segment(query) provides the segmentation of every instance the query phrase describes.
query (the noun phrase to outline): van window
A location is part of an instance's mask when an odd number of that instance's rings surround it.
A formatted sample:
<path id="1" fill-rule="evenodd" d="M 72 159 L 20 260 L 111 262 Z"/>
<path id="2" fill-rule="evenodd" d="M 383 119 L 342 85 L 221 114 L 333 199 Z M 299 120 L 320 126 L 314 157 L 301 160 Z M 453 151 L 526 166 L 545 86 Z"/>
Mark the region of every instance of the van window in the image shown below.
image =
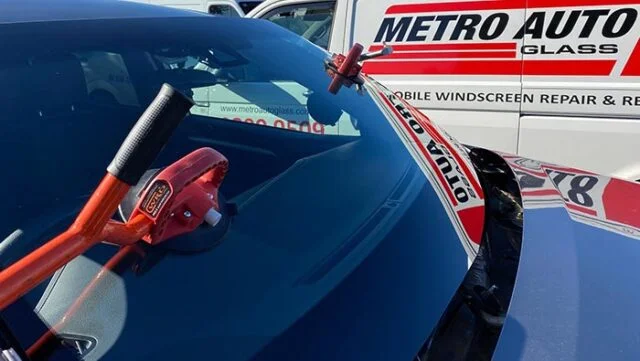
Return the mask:
<path id="1" fill-rule="evenodd" d="M 244 12 L 246 14 L 247 14 L 259 5 L 262 1 L 263 0 L 259 0 L 255 1 L 247 1 L 239 2 L 239 5 Z"/>
<path id="2" fill-rule="evenodd" d="M 324 49 L 328 49 L 334 16 L 335 2 L 332 1 L 328 2 L 323 2 L 299 5 L 292 5 L 279 7 L 266 14 L 263 18 L 267 20 L 275 23 L 301 36 Z"/>
<path id="3" fill-rule="evenodd" d="M 241 16 L 237 11 L 236 9 L 229 5 L 222 4 L 219 4 L 215 5 L 210 5 L 208 9 L 209 14 L 224 16 L 235 17 L 239 17 Z"/>

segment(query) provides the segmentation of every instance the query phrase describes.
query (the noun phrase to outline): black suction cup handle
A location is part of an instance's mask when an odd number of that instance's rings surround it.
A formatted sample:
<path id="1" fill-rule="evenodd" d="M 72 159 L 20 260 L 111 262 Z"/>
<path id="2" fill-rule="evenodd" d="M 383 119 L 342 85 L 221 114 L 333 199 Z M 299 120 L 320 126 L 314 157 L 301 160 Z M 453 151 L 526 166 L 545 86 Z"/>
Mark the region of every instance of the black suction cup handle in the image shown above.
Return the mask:
<path id="1" fill-rule="evenodd" d="M 136 184 L 158 155 L 169 139 L 171 135 L 180 123 L 186 116 L 194 103 L 191 99 L 182 94 L 167 84 L 163 84 L 157 96 L 138 120 L 128 135 L 107 169 L 110 174 L 122 181 L 132 186 Z"/>

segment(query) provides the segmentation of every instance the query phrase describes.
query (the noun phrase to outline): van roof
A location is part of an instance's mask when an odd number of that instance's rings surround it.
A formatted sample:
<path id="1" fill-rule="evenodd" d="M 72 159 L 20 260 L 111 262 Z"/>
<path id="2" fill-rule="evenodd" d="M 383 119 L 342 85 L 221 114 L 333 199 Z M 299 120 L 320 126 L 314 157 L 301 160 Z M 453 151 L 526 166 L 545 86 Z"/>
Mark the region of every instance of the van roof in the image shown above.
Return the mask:
<path id="1" fill-rule="evenodd" d="M 48 0 L 2 0 L 0 4 L 0 24 L 76 20 L 89 20 L 102 19 L 125 18 L 170 17 L 199 16 L 212 16 L 203 13 L 160 6 L 117 0 L 58 0 L 54 1 Z"/>

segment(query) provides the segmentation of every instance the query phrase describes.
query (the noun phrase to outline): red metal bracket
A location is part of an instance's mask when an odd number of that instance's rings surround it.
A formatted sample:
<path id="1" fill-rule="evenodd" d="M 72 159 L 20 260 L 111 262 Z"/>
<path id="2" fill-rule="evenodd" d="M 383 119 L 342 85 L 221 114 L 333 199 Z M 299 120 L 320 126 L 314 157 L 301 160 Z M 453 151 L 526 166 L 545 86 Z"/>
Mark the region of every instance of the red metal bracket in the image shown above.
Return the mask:
<path id="1" fill-rule="evenodd" d="M 362 66 L 358 64 L 364 48 L 361 44 L 357 43 L 349 50 L 346 56 L 339 54 L 334 56 L 332 61 L 333 65 L 328 67 L 329 75 L 333 78 L 328 88 L 330 93 L 337 94 L 341 87 L 344 86 L 350 87 L 355 83 L 361 84 L 364 82 L 359 77 Z"/>

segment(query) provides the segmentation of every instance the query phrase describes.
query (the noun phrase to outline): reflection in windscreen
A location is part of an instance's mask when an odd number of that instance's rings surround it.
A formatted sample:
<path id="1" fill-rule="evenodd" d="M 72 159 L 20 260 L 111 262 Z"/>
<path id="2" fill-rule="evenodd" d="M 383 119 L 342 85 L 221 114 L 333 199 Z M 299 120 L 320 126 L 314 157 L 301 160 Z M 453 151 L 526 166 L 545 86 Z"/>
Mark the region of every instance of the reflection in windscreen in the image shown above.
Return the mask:
<path id="1" fill-rule="evenodd" d="M 166 47 L 159 49 L 152 49 L 138 55 L 149 59 L 149 67 L 153 69 L 154 76 L 169 82 L 194 99 L 196 106 L 191 110 L 194 114 L 321 135 L 358 135 L 355 119 L 345 112 L 331 112 L 326 108 L 327 98 L 317 94 L 291 76 L 283 76 L 266 68 L 261 64 L 244 57 L 241 50 L 225 48 L 173 48 Z M 138 105 L 137 95 L 126 64 L 122 57 L 124 50 L 120 53 L 96 51 L 73 53 L 82 60 L 89 91 L 99 101 L 109 100 L 128 105 Z M 314 108 L 308 102 L 322 103 Z M 310 114 L 309 109 L 315 110 L 315 114 Z M 126 56 L 133 56 L 129 50 Z"/>

